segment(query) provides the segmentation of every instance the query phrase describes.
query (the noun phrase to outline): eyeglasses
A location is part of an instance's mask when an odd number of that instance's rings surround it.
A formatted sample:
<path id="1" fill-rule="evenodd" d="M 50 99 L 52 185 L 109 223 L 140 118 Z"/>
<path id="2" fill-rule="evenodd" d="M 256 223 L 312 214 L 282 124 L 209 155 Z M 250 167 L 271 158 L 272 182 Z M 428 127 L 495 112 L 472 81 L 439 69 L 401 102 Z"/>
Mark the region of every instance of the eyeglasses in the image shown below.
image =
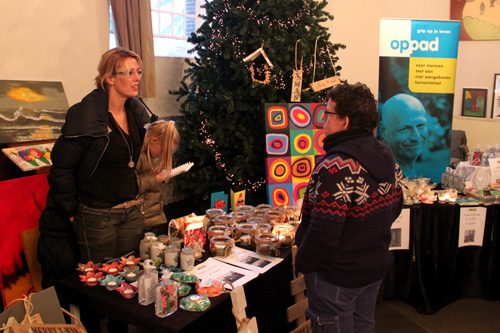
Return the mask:
<path id="1" fill-rule="evenodd" d="M 143 71 L 139 69 L 140 70 L 131 70 L 127 72 L 114 72 L 113 75 L 119 74 L 124 76 L 129 77 L 129 78 L 134 76 L 134 74 L 138 74 L 136 75 L 140 78 L 142 78 L 143 74 Z"/>
<path id="2" fill-rule="evenodd" d="M 338 113 L 334 112 L 324 111 L 325 114 L 340 115 Z"/>

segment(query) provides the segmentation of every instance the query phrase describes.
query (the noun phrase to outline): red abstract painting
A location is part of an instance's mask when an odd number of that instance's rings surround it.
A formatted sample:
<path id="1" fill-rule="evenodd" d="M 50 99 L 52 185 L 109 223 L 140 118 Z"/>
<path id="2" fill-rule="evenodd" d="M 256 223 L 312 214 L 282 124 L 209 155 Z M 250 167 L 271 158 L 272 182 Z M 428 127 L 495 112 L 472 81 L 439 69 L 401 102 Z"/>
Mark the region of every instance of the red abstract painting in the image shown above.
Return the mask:
<path id="1" fill-rule="evenodd" d="M 42 174 L 33 176 L 26 177 L 0 182 L 0 205 L 1 209 L 0 220 L 0 231 L 2 240 L 0 246 L 0 289 L 4 306 L 23 295 L 29 293 L 32 288 L 31 280 L 26 263 L 23 257 L 23 250 L 20 236 L 20 232 L 38 227 L 38 221 L 42 211 L 46 205 L 46 200 L 48 189 L 47 174 Z"/>

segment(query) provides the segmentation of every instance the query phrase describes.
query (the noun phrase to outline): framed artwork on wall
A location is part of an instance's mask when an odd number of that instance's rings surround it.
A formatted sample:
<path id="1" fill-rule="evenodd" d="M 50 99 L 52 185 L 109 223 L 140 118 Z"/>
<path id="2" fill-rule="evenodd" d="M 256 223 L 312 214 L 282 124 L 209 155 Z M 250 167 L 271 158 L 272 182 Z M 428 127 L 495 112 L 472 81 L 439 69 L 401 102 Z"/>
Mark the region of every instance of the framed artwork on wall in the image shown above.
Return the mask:
<path id="1" fill-rule="evenodd" d="M 498 1 L 490 0 L 492 1 L 450 0 L 450 20 L 457 20 L 461 22 L 460 29 L 460 40 L 474 41 L 477 40 L 500 40 L 500 31 L 498 27 L 500 24 L 500 14 Z"/>
<path id="2" fill-rule="evenodd" d="M 492 110 L 491 117 L 494 119 L 500 119 L 500 73 L 496 73 L 494 76 L 493 96 L 492 105 Z"/>
<path id="3" fill-rule="evenodd" d="M 486 113 L 487 89 L 479 88 L 463 88 L 463 94 L 462 111 L 461 115 L 471 117 L 486 118 Z"/>

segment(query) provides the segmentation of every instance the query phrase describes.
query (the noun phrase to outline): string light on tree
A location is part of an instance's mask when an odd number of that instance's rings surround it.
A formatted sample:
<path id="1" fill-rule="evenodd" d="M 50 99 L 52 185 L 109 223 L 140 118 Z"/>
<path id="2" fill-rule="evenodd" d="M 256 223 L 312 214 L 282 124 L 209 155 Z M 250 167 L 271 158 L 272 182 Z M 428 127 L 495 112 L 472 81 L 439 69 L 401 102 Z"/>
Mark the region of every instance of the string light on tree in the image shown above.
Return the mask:
<path id="1" fill-rule="evenodd" d="M 244 189 L 253 193 L 245 198 L 249 204 L 266 202 L 265 179 L 265 161 L 266 151 L 264 103 L 286 103 L 290 101 L 292 81 L 291 76 L 294 69 L 294 50 L 296 40 L 301 39 L 304 53 L 303 80 L 307 83 L 312 81 L 314 42 L 319 35 L 324 42 L 332 40 L 323 22 L 334 17 L 325 11 L 326 0 L 302 0 L 242 1 L 213 0 L 205 2 L 201 27 L 187 41 L 193 44 L 195 58 L 186 60 L 189 66 L 178 90 L 172 92 L 182 101 L 180 112 L 183 116 L 176 120 L 182 139 L 176 155 L 178 162 L 199 161 L 199 168 L 191 170 L 188 177 L 176 177 L 172 179 L 174 193 L 204 204 L 203 209 L 207 209 L 210 202 L 210 194 L 214 192 Z M 318 45 L 317 59 L 315 68 L 317 77 L 327 77 L 332 75 L 331 64 L 323 45 Z M 259 47 L 263 48 L 274 65 L 266 69 L 264 59 L 260 58 L 253 61 L 253 74 L 250 70 L 251 63 L 242 61 Z M 303 91 L 302 100 L 313 103 L 325 101 L 326 92 Z M 333 53 L 344 45 L 334 44 Z M 332 57 L 334 62 L 338 62 L 338 57 Z M 338 73 L 342 68 L 336 67 Z"/>

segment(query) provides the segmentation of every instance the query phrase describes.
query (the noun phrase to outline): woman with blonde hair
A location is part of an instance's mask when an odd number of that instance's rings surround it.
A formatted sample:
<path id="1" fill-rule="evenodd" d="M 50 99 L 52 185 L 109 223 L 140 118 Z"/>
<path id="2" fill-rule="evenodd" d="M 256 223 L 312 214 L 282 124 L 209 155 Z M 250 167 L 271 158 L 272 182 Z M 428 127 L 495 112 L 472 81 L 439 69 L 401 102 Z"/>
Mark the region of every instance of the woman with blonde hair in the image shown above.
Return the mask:
<path id="1" fill-rule="evenodd" d="M 47 207 L 42 214 L 39 223 L 41 235 L 38 248 L 42 266 L 45 286 L 51 285 L 55 277 L 69 267 L 74 271 L 75 259 L 68 256 L 78 251 L 77 262 L 85 263 L 91 261 L 96 263 L 119 257 L 137 249 L 142 235 L 143 218 L 139 208 L 138 190 L 135 167 L 140 154 L 145 132 L 144 126 L 150 121 L 147 111 L 137 96 L 139 83 L 142 76 L 142 62 L 137 54 L 123 47 L 119 47 L 104 52 L 97 67 L 98 73 L 95 79 L 96 88 L 85 96 L 82 100 L 69 108 L 61 133 L 55 144 L 51 155 L 53 164 L 48 177 L 50 188 L 47 200 Z M 68 244 L 64 249 L 62 244 Z"/>
<path id="2" fill-rule="evenodd" d="M 141 208 L 142 213 L 144 217 L 144 231 L 151 231 L 156 233 L 157 225 L 166 224 L 167 220 L 163 210 L 164 202 L 162 187 L 162 183 L 169 180 L 168 176 L 172 169 L 172 156 L 176 149 L 179 143 L 179 134 L 175 126 L 175 121 L 168 121 L 160 120 L 148 125 L 141 154 L 139 158 L 136 170 L 140 197 L 143 201 Z"/>

